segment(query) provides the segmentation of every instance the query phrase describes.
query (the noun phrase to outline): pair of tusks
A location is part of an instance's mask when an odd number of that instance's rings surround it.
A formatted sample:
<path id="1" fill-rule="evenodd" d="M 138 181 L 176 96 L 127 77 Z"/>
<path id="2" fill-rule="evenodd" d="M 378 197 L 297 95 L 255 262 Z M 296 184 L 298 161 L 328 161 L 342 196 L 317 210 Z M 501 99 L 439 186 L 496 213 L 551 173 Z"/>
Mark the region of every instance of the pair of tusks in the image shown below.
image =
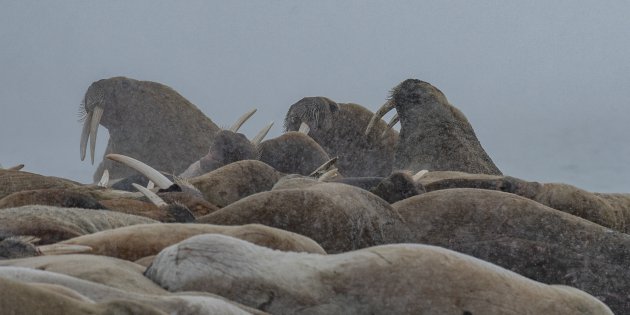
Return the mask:
<path id="1" fill-rule="evenodd" d="M 6 170 L 18 171 L 22 169 L 23 167 L 24 169 L 24 164 L 18 164 L 20 165 L 16 165 L 12 167 L 7 168 Z M 2 165 L 0 165 L 0 169 L 3 169 Z"/>
<path id="2" fill-rule="evenodd" d="M 90 149 L 91 163 L 94 164 L 94 154 L 95 150 L 96 140 L 98 129 L 103 113 L 103 108 L 97 105 L 91 112 L 88 112 L 83 126 L 80 143 L 80 153 L 81 161 L 85 160 L 88 137 L 90 140 Z"/>
<path id="3" fill-rule="evenodd" d="M 386 101 L 374 114 L 371 119 L 365 131 L 365 135 L 368 136 L 377 123 L 381 118 L 395 107 L 395 103 L 391 100 Z M 389 129 L 399 120 L 398 115 L 395 115 L 389 123 L 387 128 Z"/>

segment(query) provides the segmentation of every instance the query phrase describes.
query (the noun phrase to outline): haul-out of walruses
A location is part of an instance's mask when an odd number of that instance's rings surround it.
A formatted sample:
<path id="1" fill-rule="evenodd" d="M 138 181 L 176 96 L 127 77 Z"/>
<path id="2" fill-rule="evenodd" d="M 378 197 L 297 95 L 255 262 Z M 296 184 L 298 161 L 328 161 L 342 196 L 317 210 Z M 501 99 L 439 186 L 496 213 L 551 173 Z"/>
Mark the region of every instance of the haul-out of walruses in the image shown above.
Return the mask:
<path id="1" fill-rule="evenodd" d="M 392 205 L 405 220 L 411 237 L 405 242 L 419 243 L 440 246 L 479 258 L 516 272 L 531 279 L 545 283 L 566 285 L 575 287 L 597 297 L 605 303 L 617 314 L 630 314 L 630 296 L 620 292 L 630 292 L 630 272 L 627 265 L 630 260 L 630 235 L 614 231 L 576 216 L 545 206 L 532 200 L 509 193 L 478 189 L 446 189 L 431 192 L 405 199 Z"/>
<path id="2" fill-rule="evenodd" d="M 500 175 L 501 173 L 482 147 L 476 136 L 472 127 L 462 112 L 450 104 L 443 93 L 429 83 L 414 79 L 408 79 L 396 86 L 392 91 L 391 98 L 375 113 L 366 130 L 366 134 L 376 133 L 373 129 L 383 115 L 392 109 L 396 109 L 401 125 L 395 156 L 394 169 L 402 169 L 417 172 L 424 169 L 431 171 L 441 170 Z"/>
<path id="3" fill-rule="evenodd" d="M 484 261 L 439 247 L 416 244 L 385 245 L 334 255 L 324 255 L 275 251 L 224 235 L 208 234 L 190 238 L 161 251 L 144 274 L 171 292 L 192 290 L 211 292 L 255 308 L 275 314 L 535 314 L 613 314 L 608 307 L 594 297 L 574 288 L 539 283 Z"/>
<path id="4" fill-rule="evenodd" d="M 123 77 L 115 77 L 94 82 L 88 87 L 80 111 L 85 113 L 85 117 L 80 146 L 82 161 L 85 157 L 88 140 L 90 140 L 90 152 L 93 163 L 96 137 L 99 123 L 108 129 L 110 137 L 105 154 L 113 153 L 122 154 L 138 159 L 159 170 L 175 174 L 179 174 L 200 157 L 206 154 L 216 134 L 220 129 L 194 105 L 172 89 L 164 85 L 148 81 L 139 81 Z M 104 159 L 94 174 L 94 180 L 98 182 L 104 169 L 108 169 L 112 179 L 120 178 L 135 174 L 131 169 Z"/>
<path id="5" fill-rule="evenodd" d="M 364 131 L 374 114 L 360 105 L 349 103 L 337 103 L 325 97 L 306 97 L 290 106 L 285 118 L 285 131 L 297 131 L 302 123 L 306 123 L 310 128 L 308 135 L 314 139 L 331 157 L 338 156 L 337 166 L 341 174 L 351 177 L 386 176 L 391 173 L 395 147 L 399 134 L 393 129 L 388 129 L 385 123 L 379 120 L 374 126 L 375 132 L 366 136 Z"/>

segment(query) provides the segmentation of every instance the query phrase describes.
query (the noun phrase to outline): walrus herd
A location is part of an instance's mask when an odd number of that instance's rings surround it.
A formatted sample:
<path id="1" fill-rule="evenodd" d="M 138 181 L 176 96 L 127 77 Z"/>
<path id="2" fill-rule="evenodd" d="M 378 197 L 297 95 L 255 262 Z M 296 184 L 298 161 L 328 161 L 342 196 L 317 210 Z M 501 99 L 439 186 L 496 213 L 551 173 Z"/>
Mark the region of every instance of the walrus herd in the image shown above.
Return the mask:
<path id="1" fill-rule="evenodd" d="M 485 151 L 463 112 L 452 105 L 438 88 L 417 79 L 405 80 L 391 89 L 391 95 L 375 113 L 358 104 L 337 102 L 324 96 L 305 97 L 287 108 L 282 135 L 263 141 L 273 122 L 251 140 L 237 130 L 256 110 L 243 114 L 231 128 L 223 130 L 175 90 L 159 83 L 116 77 L 93 82 L 88 88 L 80 109 L 84 117 L 80 141 L 80 160 L 90 154 L 93 163 L 98 126 L 104 126 L 111 137 L 91 184 L 22 171 L 22 165 L 0 170 L 0 314 L 540 314 L 630 314 L 630 194 L 592 193 L 567 184 L 532 182 L 504 175 Z M 393 108 L 397 114 L 388 124 L 381 118 Z M 392 127 L 400 121 L 400 133 Z"/>

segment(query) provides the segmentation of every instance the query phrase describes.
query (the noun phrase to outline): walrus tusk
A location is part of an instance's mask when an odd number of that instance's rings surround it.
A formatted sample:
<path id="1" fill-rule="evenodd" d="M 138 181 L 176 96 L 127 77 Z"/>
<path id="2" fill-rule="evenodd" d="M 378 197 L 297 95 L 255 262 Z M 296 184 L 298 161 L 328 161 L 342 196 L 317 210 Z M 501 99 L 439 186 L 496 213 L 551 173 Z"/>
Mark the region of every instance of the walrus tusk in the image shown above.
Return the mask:
<path id="1" fill-rule="evenodd" d="M 236 132 L 237 132 L 244 123 L 257 111 L 257 109 L 253 109 L 247 112 L 238 119 L 229 129 L 229 131 Z"/>
<path id="2" fill-rule="evenodd" d="M 7 168 L 7 170 L 19 171 L 19 170 L 23 169 L 25 165 L 23 164 L 18 164 L 20 165 L 16 165 L 12 167 Z"/>
<path id="3" fill-rule="evenodd" d="M 109 171 L 106 169 L 105 169 L 100 180 L 97 185 L 97 186 L 102 187 L 107 187 L 109 183 Z"/>
<path id="4" fill-rule="evenodd" d="M 324 181 L 332 179 L 340 175 L 337 168 L 333 168 L 331 169 L 319 177 L 318 180 L 320 182 L 324 182 Z"/>
<path id="5" fill-rule="evenodd" d="M 338 157 L 333 157 L 333 158 L 329 160 L 323 164 L 315 170 L 310 174 L 309 173 L 309 177 L 318 177 L 316 176 L 321 175 L 326 171 L 330 170 L 336 163 L 338 159 Z"/>
<path id="6" fill-rule="evenodd" d="M 92 116 L 89 112 L 86 116 L 83 127 L 81 135 L 80 146 L 80 153 L 81 161 L 85 160 L 87 144 L 89 136 L 89 132 L 91 123 Z"/>
<path id="7" fill-rule="evenodd" d="M 48 245 L 37 246 L 37 251 L 43 255 L 53 255 L 74 254 L 83 253 L 93 251 L 92 247 L 88 246 L 81 245 L 63 244 L 52 244 Z"/>
<path id="8" fill-rule="evenodd" d="M 428 173 L 428 170 L 425 169 L 418 172 L 414 175 L 412 177 L 413 181 L 416 182 L 426 174 Z"/>
<path id="9" fill-rule="evenodd" d="M 254 146 L 258 146 L 266 136 L 274 124 L 274 122 L 272 121 L 264 128 L 250 141 Z"/>
<path id="10" fill-rule="evenodd" d="M 165 176 L 158 171 L 154 169 L 146 164 L 133 158 L 119 154 L 107 154 L 106 158 L 122 163 L 132 168 L 141 173 L 156 184 L 160 189 L 166 189 L 175 184 Z"/>
<path id="11" fill-rule="evenodd" d="M 398 124 L 399 118 L 398 113 L 395 113 L 390 120 L 386 128 L 381 135 L 381 137 L 385 137 L 388 131 L 393 128 L 393 127 L 397 122 Z"/>
<path id="12" fill-rule="evenodd" d="M 96 139 L 99 125 L 103 112 L 103 108 L 99 106 L 95 106 L 93 111 L 92 114 L 90 130 L 90 145 L 91 163 L 94 164 Z"/>
<path id="13" fill-rule="evenodd" d="M 298 132 L 308 135 L 308 134 L 310 131 L 310 127 L 304 122 L 302 122 L 299 128 Z"/>
<path id="14" fill-rule="evenodd" d="M 384 103 L 372 117 L 366 129 L 365 134 L 366 136 L 370 134 L 371 131 L 374 127 L 378 120 L 380 120 L 384 115 L 390 111 L 395 107 L 395 103 L 392 100 L 388 100 L 388 101 Z"/>
<path id="15" fill-rule="evenodd" d="M 139 191 L 148 199 L 155 205 L 159 207 L 167 206 L 168 204 L 161 198 L 156 194 L 148 189 L 142 186 L 132 182 L 132 186 L 136 188 Z"/>

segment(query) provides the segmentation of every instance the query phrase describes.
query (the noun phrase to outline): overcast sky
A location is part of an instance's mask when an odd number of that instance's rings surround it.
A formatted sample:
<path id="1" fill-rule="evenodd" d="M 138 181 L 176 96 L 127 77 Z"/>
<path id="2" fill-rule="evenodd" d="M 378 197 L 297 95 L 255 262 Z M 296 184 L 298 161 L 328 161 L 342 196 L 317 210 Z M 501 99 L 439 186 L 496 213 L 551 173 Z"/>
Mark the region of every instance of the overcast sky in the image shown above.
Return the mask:
<path id="1" fill-rule="evenodd" d="M 383 103 L 391 88 L 406 78 L 417 78 L 435 84 L 468 117 L 486 151 L 504 174 L 542 182 L 563 182 L 596 192 L 630 192 L 630 123 L 630 1 L 213 1 L 0 1 L 0 163 L 6 167 L 24 162 L 27 171 L 90 182 L 96 166 L 79 159 L 80 124 L 76 112 L 87 87 L 94 81 L 118 75 L 167 84 L 196 105 L 219 126 L 228 126 L 247 109 L 256 107 L 259 111 L 242 130 L 251 137 L 270 120 L 277 122 L 270 135 L 280 135 L 283 118 L 289 106 L 304 96 L 326 96 L 338 102 L 356 102 L 374 111 Z M 99 162 L 107 142 L 106 128 L 101 127 L 96 155 Z"/>

